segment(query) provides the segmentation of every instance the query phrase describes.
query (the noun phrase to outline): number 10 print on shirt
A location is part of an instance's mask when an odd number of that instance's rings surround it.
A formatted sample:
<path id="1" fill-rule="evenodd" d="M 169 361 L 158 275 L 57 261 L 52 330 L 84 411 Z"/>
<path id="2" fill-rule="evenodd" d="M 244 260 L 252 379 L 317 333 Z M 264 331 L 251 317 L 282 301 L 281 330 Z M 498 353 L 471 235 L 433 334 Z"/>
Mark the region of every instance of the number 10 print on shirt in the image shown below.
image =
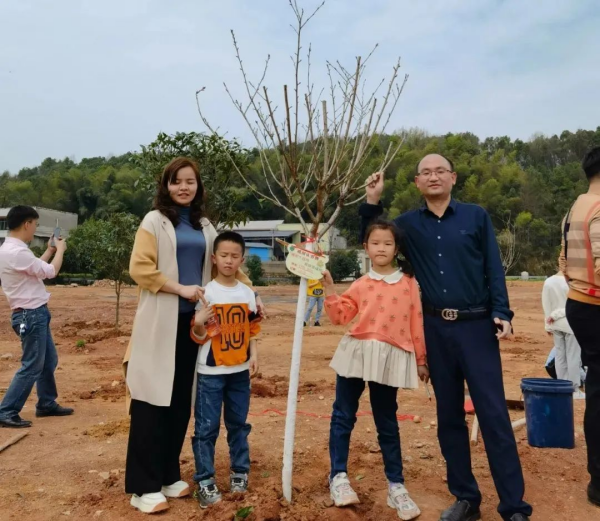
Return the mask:
<path id="1" fill-rule="evenodd" d="M 239 304 L 215 304 L 214 308 L 220 323 L 221 333 L 212 339 L 210 352 L 207 358 L 207 366 L 233 366 L 243 364 L 249 360 L 249 344 L 252 333 L 252 324 L 257 324 L 260 318 L 256 313 L 250 312 L 247 304 L 237 303 Z"/>

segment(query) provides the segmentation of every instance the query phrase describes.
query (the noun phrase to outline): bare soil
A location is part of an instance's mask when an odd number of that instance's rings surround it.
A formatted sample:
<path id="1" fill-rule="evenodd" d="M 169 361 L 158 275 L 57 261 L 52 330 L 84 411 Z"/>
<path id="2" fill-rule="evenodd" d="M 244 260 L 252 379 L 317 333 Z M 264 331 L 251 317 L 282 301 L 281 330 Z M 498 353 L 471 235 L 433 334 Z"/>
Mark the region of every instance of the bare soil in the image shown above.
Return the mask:
<path id="1" fill-rule="evenodd" d="M 124 491 L 124 470 L 128 429 L 121 362 L 128 340 L 136 304 L 135 288 L 124 290 L 121 332 L 113 329 L 115 297 L 111 287 L 52 288 L 53 329 L 60 359 L 57 375 L 61 404 L 77 409 L 73 417 L 35 419 L 35 392 L 28 401 L 22 416 L 35 422 L 28 436 L 0 454 L 0 520 L 28 521 L 75 519 L 125 520 L 145 518 L 131 507 Z M 244 497 L 225 494 L 222 504 L 202 512 L 193 497 L 170 501 L 171 509 L 157 517 L 166 520 L 232 520 L 238 510 L 248 505 L 255 508 L 248 520 L 397 520 L 395 512 L 386 506 L 386 484 L 372 416 L 359 416 L 352 440 L 349 473 L 362 502 L 357 508 L 337 509 L 330 507 L 327 485 L 329 417 L 335 393 L 335 375 L 327 365 L 345 329 L 323 320 L 323 328 L 306 328 L 302 360 L 294 467 L 294 500 L 290 506 L 281 497 L 281 466 L 288 377 L 297 288 L 288 285 L 263 289 L 270 316 L 264 325 L 260 349 L 261 377 L 254 380 L 251 407 L 251 491 Z M 576 446 L 574 450 L 536 449 L 528 445 L 524 428 L 516 433 L 527 486 L 526 499 L 535 506 L 534 520 L 567 519 L 600 520 L 600 510 L 588 504 L 585 492 L 588 480 L 582 423 L 585 404 L 575 401 Z M 400 422 L 407 486 L 423 512 L 421 521 L 438 521 L 440 511 L 452 502 L 445 480 L 445 467 L 436 438 L 435 407 L 423 389 L 399 392 L 399 412 L 408 418 Z M 504 378 L 508 398 L 519 399 L 521 377 L 545 376 L 543 365 L 552 343 L 544 331 L 540 300 L 541 283 L 510 282 L 509 289 L 515 314 L 515 338 L 502 344 Z M 0 361 L 0 397 L 20 363 L 20 344 L 9 325 L 9 311 L 4 298 L 0 296 L 0 356 L 12 353 L 12 358 Z M 483 494 L 483 519 L 500 519 L 496 512 L 497 498 L 482 442 L 473 449 L 473 466 Z M 226 442 L 221 437 L 217 447 L 216 466 L 219 485 L 227 491 L 228 461 Z M 186 440 L 180 460 L 184 479 L 192 483 L 193 463 L 190 440 Z M 0 429 L 0 445 L 16 433 L 14 429 Z M 368 392 L 364 393 L 359 410 L 370 412 Z M 523 416 L 523 411 L 510 412 L 514 420 Z M 411 420 L 415 414 L 423 419 L 419 424 Z"/>

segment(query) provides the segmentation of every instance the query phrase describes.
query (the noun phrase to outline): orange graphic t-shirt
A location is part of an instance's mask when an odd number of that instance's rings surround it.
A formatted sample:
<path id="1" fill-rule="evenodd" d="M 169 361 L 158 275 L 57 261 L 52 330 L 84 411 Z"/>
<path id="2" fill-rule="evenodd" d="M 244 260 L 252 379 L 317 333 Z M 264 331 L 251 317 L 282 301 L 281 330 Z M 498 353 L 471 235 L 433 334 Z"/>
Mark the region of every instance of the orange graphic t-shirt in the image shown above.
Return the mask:
<path id="1" fill-rule="evenodd" d="M 250 341 L 260 333 L 260 317 L 257 312 L 255 296 L 251 289 L 239 281 L 235 287 L 225 287 L 212 280 L 205 288 L 205 299 L 214 307 L 216 315 L 220 323 L 221 333 L 213 338 L 206 337 L 202 339 L 195 336 L 193 332 L 194 321 L 192 321 L 192 338 L 201 345 L 197 366 L 197 371 L 202 374 L 230 374 L 248 369 L 249 351 Z"/>

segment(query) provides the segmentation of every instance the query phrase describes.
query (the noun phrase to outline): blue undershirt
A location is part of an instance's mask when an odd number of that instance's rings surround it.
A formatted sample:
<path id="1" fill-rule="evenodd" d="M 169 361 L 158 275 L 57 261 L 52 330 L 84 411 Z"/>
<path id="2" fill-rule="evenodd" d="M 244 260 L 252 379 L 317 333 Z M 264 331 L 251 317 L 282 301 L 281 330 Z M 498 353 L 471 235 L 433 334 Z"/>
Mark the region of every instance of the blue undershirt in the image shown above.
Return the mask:
<path id="1" fill-rule="evenodd" d="M 177 245 L 177 250 L 176 254 L 179 274 L 179 283 L 183 285 L 202 285 L 202 276 L 206 244 L 205 238 L 202 230 L 198 230 L 194 229 L 190 221 L 190 207 L 178 207 L 180 221 L 175 230 Z M 195 303 L 189 301 L 179 297 L 179 313 L 186 313 L 194 311 Z"/>

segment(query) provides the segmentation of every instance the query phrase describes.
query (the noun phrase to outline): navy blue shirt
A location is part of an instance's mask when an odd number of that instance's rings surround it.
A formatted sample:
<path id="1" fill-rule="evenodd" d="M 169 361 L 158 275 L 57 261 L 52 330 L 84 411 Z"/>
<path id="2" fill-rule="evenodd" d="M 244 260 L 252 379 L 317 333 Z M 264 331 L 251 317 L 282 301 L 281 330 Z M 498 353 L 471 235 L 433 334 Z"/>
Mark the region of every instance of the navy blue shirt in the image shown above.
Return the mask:
<path id="1" fill-rule="evenodd" d="M 202 285 L 202 275 L 204 259 L 206 248 L 206 243 L 203 231 L 194 229 L 190 221 L 190 208 L 186 207 L 179 207 L 180 221 L 175 230 L 177 245 L 177 249 L 176 253 L 179 275 L 179 283 L 183 285 Z M 195 308 L 195 303 L 179 297 L 179 313 L 192 312 Z"/>
<path id="2" fill-rule="evenodd" d="M 481 206 L 459 203 L 453 199 L 441 219 L 425 207 L 407 212 L 395 219 L 394 223 L 404 231 L 406 238 L 406 255 L 414 270 L 422 292 L 423 303 L 436 308 L 466 310 L 485 307 L 491 310 L 492 317 L 510 321 L 514 315 L 510 309 L 505 277 L 498 246 L 489 214 Z M 371 220 L 382 215 L 383 206 L 364 203 L 359 207 L 362 239 Z"/>

